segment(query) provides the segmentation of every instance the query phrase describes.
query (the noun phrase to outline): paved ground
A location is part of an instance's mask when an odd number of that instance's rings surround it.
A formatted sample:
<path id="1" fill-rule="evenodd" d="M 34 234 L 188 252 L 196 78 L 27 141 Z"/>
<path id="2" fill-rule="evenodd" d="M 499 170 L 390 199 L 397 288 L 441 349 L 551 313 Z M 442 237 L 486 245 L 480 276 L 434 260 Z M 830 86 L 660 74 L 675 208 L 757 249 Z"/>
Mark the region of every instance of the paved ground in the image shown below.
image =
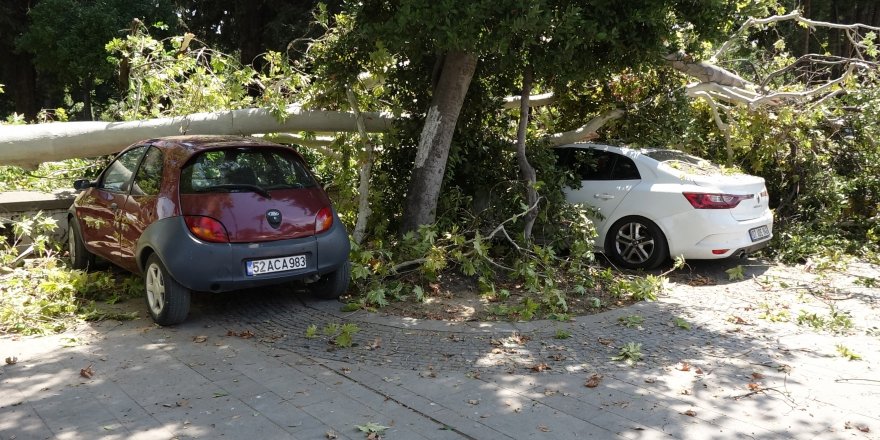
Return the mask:
<path id="1" fill-rule="evenodd" d="M 196 297 L 192 318 L 177 328 L 158 328 L 145 319 L 121 323 L 104 322 L 48 338 L 0 338 L 0 357 L 17 356 L 18 362 L 0 369 L 0 439 L 53 438 L 226 438 L 367 439 L 357 428 L 371 423 L 388 427 L 381 436 L 388 439 L 751 438 L 880 438 L 880 308 L 880 289 L 853 280 L 880 279 L 878 268 L 865 265 L 850 266 L 848 276 L 789 272 L 748 261 L 744 280 L 729 282 L 721 264 L 696 266 L 695 272 L 675 276 L 669 294 L 658 300 L 566 322 L 543 321 L 527 323 L 450 323 L 401 319 L 362 312 L 341 313 L 338 303 L 311 301 L 288 291 L 252 292 L 220 298 Z M 331 324 L 357 324 L 354 348 L 335 348 L 321 329 Z M 797 324 L 799 315 L 828 321 L 850 317 L 853 327 L 840 334 Z M 633 366 L 611 359 L 628 343 L 639 343 L 643 359 Z M 862 360 L 849 361 L 838 353 L 838 345 L 861 355 Z M 640 326 L 626 327 L 619 318 L 635 315 L 644 319 Z M 305 338 L 309 325 L 318 327 L 317 338 Z M 688 322 L 690 330 L 675 325 L 676 317 Z"/>

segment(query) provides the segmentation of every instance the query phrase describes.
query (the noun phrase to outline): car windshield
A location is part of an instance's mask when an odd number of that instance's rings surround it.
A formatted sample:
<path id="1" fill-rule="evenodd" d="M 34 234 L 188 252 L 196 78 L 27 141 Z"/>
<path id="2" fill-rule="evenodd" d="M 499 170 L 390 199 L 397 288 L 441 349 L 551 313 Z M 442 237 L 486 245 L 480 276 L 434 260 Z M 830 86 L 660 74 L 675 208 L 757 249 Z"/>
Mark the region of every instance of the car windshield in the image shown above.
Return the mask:
<path id="1" fill-rule="evenodd" d="M 221 192 L 255 192 L 266 195 L 270 190 L 312 187 L 317 184 L 297 156 L 293 152 L 278 148 L 257 148 L 244 147 L 210 150 L 200 153 L 181 170 L 180 193 Z"/>
<path id="2" fill-rule="evenodd" d="M 707 160 L 675 150 L 664 150 L 650 150 L 642 154 L 663 163 L 686 172 L 703 174 L 706 173 L 717 173 L 722 171 L 717 165 L 713 164 Z"/>

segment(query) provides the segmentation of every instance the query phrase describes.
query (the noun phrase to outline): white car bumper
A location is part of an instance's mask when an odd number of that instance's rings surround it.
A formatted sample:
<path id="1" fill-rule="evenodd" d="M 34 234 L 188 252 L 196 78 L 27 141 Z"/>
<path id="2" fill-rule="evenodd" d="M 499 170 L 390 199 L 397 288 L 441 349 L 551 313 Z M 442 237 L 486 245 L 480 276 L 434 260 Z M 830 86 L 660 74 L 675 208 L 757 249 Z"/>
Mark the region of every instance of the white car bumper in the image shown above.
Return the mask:
<path id="1" fill-rule="evenodd" d="M 772 238 L 773 224 L 773 212 L 768 209 L 763 215 L 757 218 L 742 221 L 734 219 L 728 210 L 694 210 L 662 219 L 658 224 L 668 239 L 670 255 L 673 259 L 680 255 L 687 259 L 719 259 L 751 252 L 767 246 Z M 763 226 L 767 227 L 769 235 L 753 242 L 749 231 Z"/>

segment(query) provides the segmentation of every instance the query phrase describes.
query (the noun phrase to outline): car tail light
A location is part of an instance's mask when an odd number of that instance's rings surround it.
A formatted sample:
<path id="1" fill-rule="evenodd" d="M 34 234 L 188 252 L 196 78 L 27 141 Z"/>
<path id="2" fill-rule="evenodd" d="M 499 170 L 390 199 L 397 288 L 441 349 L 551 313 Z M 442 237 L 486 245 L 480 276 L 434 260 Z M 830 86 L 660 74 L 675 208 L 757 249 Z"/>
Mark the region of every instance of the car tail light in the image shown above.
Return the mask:
<path id="1" fill-rule="evenodd" d="M 729 209 L 734 208 L 743 200 L 755 197 L 751 195 L 713 194 L 709 193 L 698 193 L 684 192 L 683 194 L 695 209 Z"/>
<path id="2" fill-rule="evenodd" d="M 196 237 L 205 241 L 221 243 L 229 242 L 228 235 L 222 223 L 212 218 L 203 216 L 185 216 L 185 221 L 191 233 Z"/>
<path id="3" fill-rule="evenodd" d="M 332 226 L 333 220 L 333 215 L 331 210 L 329 207 L 325 207 L 318 211 L 315 222 L 315 233 L 317 234 L 323 232 L 327 230 Z"/>

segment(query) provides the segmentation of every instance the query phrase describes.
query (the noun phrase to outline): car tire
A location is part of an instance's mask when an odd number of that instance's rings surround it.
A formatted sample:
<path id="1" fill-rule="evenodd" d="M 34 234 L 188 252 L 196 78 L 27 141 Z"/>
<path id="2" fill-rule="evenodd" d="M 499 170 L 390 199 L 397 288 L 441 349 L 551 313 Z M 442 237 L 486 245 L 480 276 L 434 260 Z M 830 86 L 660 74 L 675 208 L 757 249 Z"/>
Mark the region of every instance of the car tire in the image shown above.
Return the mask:
<path id="1" fill-rule="evenodd" d="M 350 262 L 346 261 L 340 268 L 333 272 L 324 275 L 317 281 L 308 285 L 312 295 L 322 299 L 337 299 L 347 292 L 350 279 Z"/>
<path id="2" fill-rule="evenodd" d="M 88 251 L 85 246 L 77 224 L 77 220 L 73 217 L 68 218 L 68 236 L 67 238 L 70 263 L 73 269 L 82 270 L 86 270 L 94 265 L 95 259 L 95 255 Z"/>
<path id="3" fill-rule="evenodd" d="M 186 319 L 190 308 L 191 296 L 190 290 L 178 283 L 168 272 L 161 260 L 156 254 L 152 254 L 147 261 L 144 274 L 146 293 L 146 301 L 150 315 L 156 323 L 163 326 L 181 323 Z"/>
<path id="4" fill-rule="evenodd" d="M 614 223 L 608 232 L 604 248 L 606 254 L 614 264 L 627 269 L 654 269 L 668 259 L 668 247 L 665 236 L 658 226 L 649 220 L 642 217 L 632 216 L 623 218 Z"/>

